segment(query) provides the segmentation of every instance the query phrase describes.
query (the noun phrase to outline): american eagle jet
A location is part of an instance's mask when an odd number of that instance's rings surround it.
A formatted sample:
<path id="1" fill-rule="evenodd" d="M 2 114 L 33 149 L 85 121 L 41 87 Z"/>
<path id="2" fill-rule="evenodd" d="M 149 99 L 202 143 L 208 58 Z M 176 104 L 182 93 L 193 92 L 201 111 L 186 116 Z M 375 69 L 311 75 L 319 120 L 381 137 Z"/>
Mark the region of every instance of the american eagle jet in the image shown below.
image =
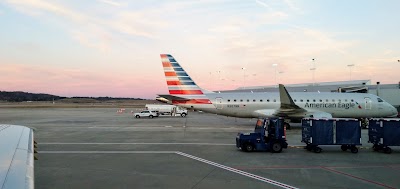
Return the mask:
<path id="1" fill-rule="evenodd" d="M 174 57 L 168 54 L 160 54 L 169 92 L 169 95 L 159 95 L 175 105 L 206 112 L 235 117 L 248 118 L 261 118 L 284 117 L 290 119 L 300 119 L 305 117 L 322 118 L 330 118 L 334 117 L 351 118 L 393 117 L 398 114 L 396 109 L 391 105 L 376 95 L 365 93 L 342 93 L 320 92 L 293 92 L 289 93 L 283 85 L 279 83 L 279 92 L 271 92 L 265 93 L 261 92 L 255 93 L 246 92 L 234 93 L 217 93 L 205 90 L 199 87 L 179 64 Z"/>

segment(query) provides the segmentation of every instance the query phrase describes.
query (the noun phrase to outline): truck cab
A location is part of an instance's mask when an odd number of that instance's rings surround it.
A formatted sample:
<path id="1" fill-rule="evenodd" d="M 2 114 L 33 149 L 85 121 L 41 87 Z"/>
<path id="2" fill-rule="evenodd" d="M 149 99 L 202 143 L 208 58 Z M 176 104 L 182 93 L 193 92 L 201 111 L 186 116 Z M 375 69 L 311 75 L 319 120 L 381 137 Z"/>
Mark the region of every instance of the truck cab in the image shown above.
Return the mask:
<path id="1" fill-rule="evenodd" d="M 186 116 L 188 113 L 187 109 L 184 108 L 179 106 L 176 106 L 176 111 L 175 109 L 176 113 L 177 114 L 178 114 L 182 117 L 186 117 Z"/>

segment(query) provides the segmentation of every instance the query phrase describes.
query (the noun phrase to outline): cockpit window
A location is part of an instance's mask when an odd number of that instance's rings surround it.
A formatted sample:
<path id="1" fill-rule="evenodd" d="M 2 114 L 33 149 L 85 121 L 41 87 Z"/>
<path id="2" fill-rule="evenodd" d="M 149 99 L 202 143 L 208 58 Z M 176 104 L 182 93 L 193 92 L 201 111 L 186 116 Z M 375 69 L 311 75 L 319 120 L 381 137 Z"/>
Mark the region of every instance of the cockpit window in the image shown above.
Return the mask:
<path id="1" fill-rule="evenodd" d="M 382 102 L 384 101 L 380 98 L 377 98 L 378 102 Z"/>

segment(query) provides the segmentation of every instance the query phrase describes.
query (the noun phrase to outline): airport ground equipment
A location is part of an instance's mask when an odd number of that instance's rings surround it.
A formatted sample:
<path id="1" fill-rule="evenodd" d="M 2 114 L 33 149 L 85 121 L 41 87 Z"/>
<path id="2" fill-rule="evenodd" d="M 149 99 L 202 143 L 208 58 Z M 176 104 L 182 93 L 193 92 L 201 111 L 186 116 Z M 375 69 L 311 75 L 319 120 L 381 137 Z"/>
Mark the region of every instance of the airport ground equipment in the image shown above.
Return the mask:
<path id="1" fill-rule="evenodd" d="M 250 133 L 238 133 L 236 140 L 236 147 L 241 149 L 241 150 L 246 152 L 257 151 L 270 151 L 276 153 L 281 152 L 283 148 L 287 148 L 288 145 L 286 141 L 286 130 L 284 124 L 284 120 L 281 118 L 270 119 L 258 120 L 255 127 L 254 132 Z"/>
<path id="2" fill-rule="evenodd" d="M 392 151 L 390 147 L 387 146 L 400 146 L 400 119 L 396 118 L 374 118 L 369 120 L 369 125 L 368 132 L 369 138 L 368 142 L 373 144 L 373 150 L 376 151 L 382 151 L 385 153 L 390 154 Z"/>
<path id="3" fill-rule="evenodd" d="M 158 114 L 157 113 L 150 110 L 145 110 L 138 113 L 135 113 L 133 116 L 136 118 L 147 117 L 151 118 L 156 117 L 158 117 Z"/>
<path id="4" fill-rule="evenodd" d="M 305 149 L 319 153 L 323 150 L 317 145 L 341 145 L 341 149 L 344 151 L 350 150 L 353 153 L 358 153 L 358 149 L 355 145 L 361 145 L 361 123 L 358 119 L 338 118 L 322 119 L 304 118 L 302 121 L 302 142 L 306 143 Z"/>
<path id="5" fill-rule="evenodd" d="M 158 111 L 160 115 L 167 115 L 176 116 L 187 117 L 185 116 L 189 114 L 188 113 L 187 109 L 184 108 L 179 106 L 174 105 L 160 104 L 146 104 L 145 107 L 148 110 L 154 111 Z"/>

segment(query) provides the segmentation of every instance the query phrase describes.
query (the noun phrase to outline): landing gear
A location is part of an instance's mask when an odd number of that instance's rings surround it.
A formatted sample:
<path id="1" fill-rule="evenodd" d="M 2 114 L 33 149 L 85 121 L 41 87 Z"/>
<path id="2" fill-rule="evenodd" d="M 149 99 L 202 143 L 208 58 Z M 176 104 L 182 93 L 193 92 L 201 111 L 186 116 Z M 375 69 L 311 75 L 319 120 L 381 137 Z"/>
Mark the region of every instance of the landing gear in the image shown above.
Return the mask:
<path id="1" fill-rule="evenodd" d="M 362 129 L 368 129 L 369 125 L 369 120 L 366 118 L 361 118 L 361 125 Z"/>
<path id="2" fill-rule="evenodd" d="M 284 122 L 284 128 L 285 126 L 287 130 L 290 130 L 291 128 L 290 124 L 288 122 Z"/>

